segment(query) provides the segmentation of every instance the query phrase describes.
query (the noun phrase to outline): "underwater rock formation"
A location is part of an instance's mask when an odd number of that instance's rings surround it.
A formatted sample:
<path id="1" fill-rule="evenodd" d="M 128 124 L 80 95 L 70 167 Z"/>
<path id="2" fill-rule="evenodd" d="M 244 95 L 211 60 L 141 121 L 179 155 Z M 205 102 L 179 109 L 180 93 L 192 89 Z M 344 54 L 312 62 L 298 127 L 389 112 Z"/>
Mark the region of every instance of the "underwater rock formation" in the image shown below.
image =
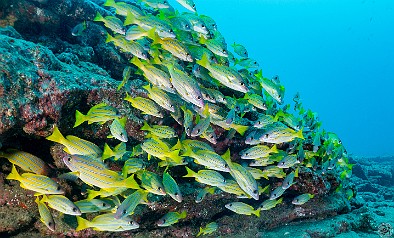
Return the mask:
<path id="1" fill-rule="evenodd" d="M 234 53 L 242 57 L 232 56 L 212 19 L 206 16 L 183 15 L 182 19 L 171 11 L 157 10 L 167 2 L 144 1 L 145 5 L 129 1 L 123 5 L 147 15 L 156 25 L 147 29 L 133 25 L 128 37 L 149 38 L 148 47 L 131 45 L 134 41 L 126 41 L 123 23 L 138 23 L 143 17 L 120 15 L 123 8 L 112 1 L 106 1 L 107 9 L 90 1 L 34 1 L 22 0 L 2 8 L 0 24 L 9 26 L 0 32 L 0 155 L 30 174 L 38 172 L 26 170 L 20 163 L 10 160 L 10 147 L 34 154 L 52 166 L 46 177 L 59 184 L 69 201 L 76 204 L 105 184 L 93 181 L 106 179 L 84 176 L 81 164 L 99 168 L 104 174 L 116 177 L 111 183 L 125 184 L 135 178 L 141 190 L 150 192 L 147 201 L 139 201 L 131 217 L 140 227 L 131 226 L 132 231 L 123 231 L 115 236 L 156 237 L 176 237 L 195 236 L 201 227 L 213 221 L 219 224 L 218 233 L 238 237 L 248 230 L 258 231 L 277 227 L 294 220 L 323 218 L 349 212 L 353 191 L 348 185 L 352 165 L 348 164 L 346 152 L 335 134 L 320 131 L 320 123 L 313 112 L 303 109 L 297 96 L 294 100 L 298 114 L 295 118 L 290 112 L 290 105 L 282 105 L 284 89 L 277 78 L 269 79 L 262 76 L 261 71 L 255 71 L 257 63 L 248 57 L 246 50 L 241 44 L 233 44 Z M 37 205 L 31 191 L 20 188 L 15 175 L 10 177 L 16 170 L 6 159 L 1 159 L 0 202 L 1 216 L 0 235 L 13 235 L 23 230 L 33 232 L 36 228 L 41 235 L 86 237 L 90 236 L 105 237 L 115 234 L 105 231 L 85 229 L 107 213 L 86 213 L 80 218 L 60 212 L 48 201 L 55 196 L 38 193 L 38 205 L 49 206 L 55 225 L 53 231 L 42 214 L 37 212 Z M 164 178 L 166 172 L 171 175 L 182 193 L 182 199 L 173 199 L 177 194 L 170 196 L 156 196 L 144 181 L 144 176 Z M 236 186 L 232 195 L 221 183 L 207 187 L 203 185 L 203 178 L 185 178 L 186 172 L 184 161 L 188 163 L 189 177 L 205 168 L 226 182 L 233 181 Z M 236 200 L 255 207 L 260 217 L 238 215 L 227 209 L 227 205 Z M 75 123 L 82 113 L 91 116 L 98 107 L 100 112 L 116 111 L 113 117 L 103 121 L 88 121 L 88 125 Z M 180 144 L 186 138 L 204 142 L 215 152 L 195 151 Z M 130 190 L 114 193 L 111 201 L 117 208 L 114 212 L 121 217 L 119 208 L 135 191 Z M 172 95 L 169 99 L 177 102 L 173 110 L 151 100 L 154 87 L 158 95 Z M 171 76 L 171 81 L 154 82 L 145 69 L 151 66 Z M 126 156 L 141 161 L 145 166 L 129 173 L 124 173 Z M 159 220 L 169 212 L 179 212 L 179 222 L 169 227 L 158 227 L 167 222 Z M 89 147 L 99 148 L 100 154 L 94 157 L 70 152 L 82 143 L 82 151 Z M 124 148 L 124 153 L 114 159 L 103 156 L 110 148 Z M 255 147 L 261 155 L 251 159 L 251 145 L 260 144 L 265 147 Z M 209 190 L 201 203 L 196 203 L 196 198 L 205 187 Z M 277 201 L 277 203 L 260 211 L 262 201 Z M 165 19 L 177 18 L 179 22 L 168 29 Z M 243 165 L 260 158 L 258 169 Z M 120 138 L 113 134 L 123 129 L 127 131 Z M 16 216 L 21 217 L 18 224 L 9 224 Z M 176 139 L 156 138 L 161 133 Z M 201 159 L 200 154 L 209 154 L 208 162 Z M 16 203 L 9 203 L 10 195 L 18 198 Z M 115 130 L 111 125 L 118 120 L 120 126 Z M 302 194 L 308 196 L 296 201 L 292 200 Z M 142 146 L 146 142 L 151 143 L 151 149 Z M 245 215 L 251 211 L 234 210 Z M 83 161 L 77 167 L 71 161 Z M 171 186 L 165 191 L 159 195 L 170 193 Z M 110 7 L 118 7 L 115 15 Z M 187 211 L 186 217 L 180 216 L 182 211 Z M 56 134 L 57 129 L 67 140 Z M 177 32 L 179 40 L 173 40 Z M 125 84 L 118 88 L 122 79 Z M 215 179 L 210 176 L 205 182 Z M 153 126 L 158 128 L 154 135 Z M 105 28 L 98 21 L 104 21 Z M 232 154 L 225 154 L 228 148 Z M 207 88 L 203 94 L 201 88 Z M 111 134 L 116 138 L 107 138 Z"/>

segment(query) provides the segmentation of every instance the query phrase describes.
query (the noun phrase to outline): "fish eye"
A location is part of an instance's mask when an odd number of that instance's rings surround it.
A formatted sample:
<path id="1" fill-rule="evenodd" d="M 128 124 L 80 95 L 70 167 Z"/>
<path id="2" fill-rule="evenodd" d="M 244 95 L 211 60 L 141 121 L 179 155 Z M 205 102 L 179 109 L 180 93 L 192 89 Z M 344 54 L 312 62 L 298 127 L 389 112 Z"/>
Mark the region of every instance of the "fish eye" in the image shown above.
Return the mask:
<path id="1" fill-rule="evenodd" d="M 255 190 L 254 189 L 253 194 L 257 194 L 258 192 L 259 191 Z"/>
<path id="2" fill-rule="evenodd" d="M 162 219 L 162 222 L 165 223 L 166 221 L 166 219 Z"/>
<path id="3" fill-rule="evenodd" d="M 192 7 L 195 8 L 195 4 L 193 4 Z"/>
<path id="4" fill-rule="evenodd" d="M 213 139 L 215 137 L 212 135 L 210 135 L 210 138 Z"/>
<path id="5" fill-rule="evenodd" d="M 278 196 L 276 195 L 278 194 L 273 194 L 274 197 Z"/>
<path id="6" fill-rule="evenodd" d="M 173 33 L 173 30 L 171 29 L 168 31 L 171 33 Z"/>
<path id="7" fill-rule="evenodd" d="M 250 154 L 249 153 L 245 153 L 246 156 Z"/>
<path id="8" fill-rule="evenodd" d="M 221 51 L 226 54 L 228 52 L 224 49 Z"/>
<path id="9" fill-rule="evenodd" d="M 160 191 L 163 191 L 163 188 L 162 187 L 158 187 L 159 192 Z"/>
<path id="10" fill-rule="evenodd" d="M 242 86 L 244 86 L 244 83 L 242 82 L 239 84 Z"/>
<path id="11" fill-rule="evenodd" d="M 197 129 L 197 133 L 200 133 L 201 130 L 199 129 Z"/>
<path id="12" fill-rule="evenodd" d="M 197 99 L 200 100 L 201 98 L 201 96 L 198 96 Z"/>
<path id="13" fill-rule="evenodd" d="M 126 210 L 124 209 L 122 212 L 123 216 L 124 215 L 126 214 Z"/>
<path id="14" fill-rule="evenodd" d="M 74 212 L 77 212 L 78 209 L 75 207 L 71 210 Z"/>
<path id="15" fill-rule="evenodd" d="M 59 185 L 56 190 L 59 191 L 61 190 L 61 186 Z"/>
<path id="16" fill-rule="evenodd" d="M 253 136 L 249 138 L 252 140 L 255 138 Z"/>
<path id="17" fill-rule="evenodd" d="M 103 203 L 102 206 L 105 207 L 108 205 L 105 203 Z"/>
<path id="18" fill-rule="evenodd" d="M 261 122 L 259 121 L 256 123 L 261 124 Z"/>
<path id="19" fill-rule="evenodd" d="M 229 167 L 226 163 L 224 167 L 226 168 L 230 168 Z"/>
<path id="20" fill-rule="evenodd" d="M 203 23 L 201 26 L 202 28 L 206 28 L 206 27 Z"/>
<path id="21" fill-rule="evenodd" d="M 178 195 L 177 191 L 176 193 L 174 193 L 175 196 L 179 196 Z"/>
<path id="22" fill-rule="evenodd" d="M 171 108 L 174 108 L 174 105 L 170 105 Z"/>
<path id="23" fill-rule="evenodd" d="M 229 204 L 229 207 L 233 206 L 231 205 L 233 204 Z"/>
<path id="24" fill-rule="evenodd" d="M 268 138 L 269 135 L 267 134 L 263 135 L 266 137 L 264 138 Z"/>

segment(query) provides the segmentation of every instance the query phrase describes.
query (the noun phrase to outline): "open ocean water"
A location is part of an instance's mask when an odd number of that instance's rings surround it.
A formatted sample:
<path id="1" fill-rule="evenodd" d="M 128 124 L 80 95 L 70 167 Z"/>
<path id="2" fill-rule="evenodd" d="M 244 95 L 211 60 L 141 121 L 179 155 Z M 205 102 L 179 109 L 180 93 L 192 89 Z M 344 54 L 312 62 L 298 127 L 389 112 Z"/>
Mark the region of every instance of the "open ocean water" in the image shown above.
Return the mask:
<path id="1" fill-rule="evenodd" d="M 341 138 L 349 153 L 358 156 L 394 156 L 394 150 L 394 110 L 394 0 L 314 0 L 217 0 L 213 1 L 195 0 L 199 13 L 211 16 L 217 21 L 218 27 L 229 43 L 235 42 L 244 44 L 250 52 L 250 56 L 258 61 L 266 77 L 279 76 L 286 89 L 286 102 L 290 102 L 296 92 L 300 92 L 304 106 L 318 113 L 325 129 L 337 133 Z"/>

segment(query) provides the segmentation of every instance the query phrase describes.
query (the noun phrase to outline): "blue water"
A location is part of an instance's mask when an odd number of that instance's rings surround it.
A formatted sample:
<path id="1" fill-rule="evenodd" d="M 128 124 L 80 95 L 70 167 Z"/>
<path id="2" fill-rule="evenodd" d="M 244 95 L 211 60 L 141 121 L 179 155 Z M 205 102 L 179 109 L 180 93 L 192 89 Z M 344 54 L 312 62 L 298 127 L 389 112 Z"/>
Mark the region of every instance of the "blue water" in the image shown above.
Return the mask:
<path id="1" fill-rule="evenodd" d="M 327 1 L 281 0 L 195 0 L 198 12 L 212 17 L 229 44 L 235 41 L 244 44 L 249 51 L 249 56 L 255 59 L 259 62 L 265 76 L 270 77 L 278 74 L 286 89 L 286 103 L 290 102 L 296 92 L 300 92 L 304 106 L 318 113 L 325 129 L 337 133 L 341 138 L 349 153 L 358 156 L 377 156 L 394 155 L 394 72 L 394 0 L 331 0 Z M 174 0 L 172 5 L 178 7 Z"/>

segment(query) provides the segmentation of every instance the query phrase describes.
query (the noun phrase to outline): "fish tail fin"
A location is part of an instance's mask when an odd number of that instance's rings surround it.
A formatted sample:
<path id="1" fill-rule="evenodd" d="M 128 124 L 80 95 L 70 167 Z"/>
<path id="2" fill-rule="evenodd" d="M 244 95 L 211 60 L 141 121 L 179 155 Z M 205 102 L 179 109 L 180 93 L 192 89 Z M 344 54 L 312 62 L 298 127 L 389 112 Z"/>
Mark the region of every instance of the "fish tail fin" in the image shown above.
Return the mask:
<path id="1" fill-rule="evenodd" d="M 15 165 L 12 165 L 12 170 L 10 174 L 5 178 L 11 180 L 16 180 L 20 181 L 21 177 L 16 169 Z"/>
<path id="2" fill-rule="evenodd" d="M 106 19 L 98 12 L 97 12 L 95 17 L 93 21 L 103 21 Z"/>
<path id="3" fill-rule="evenodd" d="M 278 150 L 276 144 L 270 149 L 271 154 L 272 153 L 278 153 Z"/>
<path id="4" fill-rule="evenodd" d="M 119 119 L 117 119 L 122 127 L 125 128 L 127 120 L 127 117 L 123 117 Z"/>
<path id="5" fill-rule="evenodd" d="M 73 128 L 74 128 L 80 125 L 84 122 L 86 121 L 86 115 L 82 114 L 80 111 L 76 110 L 75 115 L 76 120 L 74 125 Z"/>
<path id="6" fill-rule="evenodd" d="M 196 60 L 196 63 L 204 67 L 205 68 L 210 65 L 208 56 L 205 52 L 200 60 Z"/>
<path id="7" fill-rule="evenodd" d="M 151 28 L 150 30 L 146 31 L 146 35 L 147 37 L 153 39 L 151 37 L 155 38 L 153 37 L 155 37 L 156 28 Z"/>
<path id="8" fill-rule="evenodd" d="M 136 66 L 141 69 L 143 67 L 143 63 L 140 61 L 138 57 L 134 56 L 130 61 L 130 63 L 134 64 Z"/>
<path id="9" fill-rule="evenodd" d="M 253 211 L 254 216 L 255 215 L 258 217 L 260 217 L 260 214 L 261 208 L 259 208 Z"/>
<path id="10" fill-rule="evenodd" d="M 104 148 L 104 150 L 102 156 L 102 160 L 108 159 L 109 158 L 113 156 L 114 154 L 113 150 L 111 149 L 107 143 L 105 143 Z"/>
<path id="11" fill-rule="evenodd" d="M 180 217 L 181 219 L 186 218 L 187 214 L 186 210 L 182 211 L 182 213 L 180 215 Z"/>
<path id="12" fill-rule="evenodd" d="M 302 128 L 301 130 L 299 130 L 296 134 L 297 138 L 304 139 L 303 132 Z"/>
<path id="13" fill-rule="evenodd" d="M 281 204 L 283 200 L 283 197 L 279 198 L 279 199 L 276 204 Z"/>
<path id="14" fill-rule="evenodd" d="M 139 129 L 141 130 L 145 130 L 150 131 L 152 129 L 151 125 L 150 127 L 146 121 L 144 121 L 144 125 Z"/>
<path id="15" fill-rule="evenodd" d="M 220 156 L 226 161 L 226 163 L 230 165 L 232 163 L 231 159 L 230 150 L 229 148 L 223 155 Z"/>
<path id="16" fill-rule="evenodd" d="M 195 177 L 195 174 L 197 174 L 186 166 L 185 167 L 187 171 L 187 174 L 184 176 L 182 177 Z"/>
<path id="17" fill-rule="evenodd" d="M 297 167 L 295 171 L 295 173 L 294 177 L 298 178 L 299 171 L 299 167 Z"/>
<path id="18" fill-rule="evenodd" d="M 205 37 L 201 35 L 199 39 L 199 43 L 201 44 L 205 44 L 207 41 L 207 39 L 203 38 Z"/>
<path id="19" fill-rule="evenodd" d="M 186 150 L 182 155 L 182 156 L 186 156 L 191 157 L 195 155 L 191 147 L 189 145 L 186 149 Z"/>
<path id="20" fill-rule="evenodd" d="M 106 0 L 104 4 L 102 5 L 104 6 L 108 6 L 109 7 L 117 5 L 116 4 L 114 0 Z"/>
<path id="21" fill-rule="evenodd" d="M 181 163 L 183 158 L 180 156 L 179 155 L 179 150 L 175 150 L 171 152 L 166 156 L 175 162 L 179 164 Z"/>
<path id="22" fill-rule="evenodd" d="M 46 139 L 51 141 L 59 143 L 64 145 L 67 140 L 61 133 L 56 125 L 53 130 L 53 132 L 50 136 L 46 137 Z"/>
<path id="23" fill-rule="evenodd" d="M 89 221 L 85 219 L 80 216 L 75 217 L 77 218 L 77 221 L 78 225 L 76 229 L 74 230 L 78 231 L 83 230 L 89 228 L 90 223 Z"/>
<path id="24" fill-rule="evenodd" d="M 107 37 L 105 41 L 105 43 L 112 42 L 116 41 L 115 40 L 115 38 L 111 35 L 108 33 L 107 32 Z"/>
<path id="25" fill-rule="evenodd" d="M 135 16 L 131 13 L 133 12 L 128 11 L 127 14 L 126 18 L 123 25 L 125 26 L 130 25 L 135 23 Z"/>
<path id="26" fill-rule="evenodd" d="M 242 137 L 249 128 L 249 126 L 239 125 L 235 125 L 234 128 Z"/>
<path id="27" fill-rule="evenodd" d="M 239 64 L 240 60 L 236 58 L 234 60 L 234 65 L 235 65 Z"/>
<path id="28" fill-rule="evenodd" d="M 200 227 L 199 230 L 198 235 L 197 233 L 196 237 L 199 237 L 203 232 L 204 231 L 202 227 Z"/>
<path id="29" fill-rule="evenodd" d="M 178 139 L 177 143 L 170 149 L 172 150 L 181 150 L 183 147 L 181 141 Z"/>
<path id="30" fill-rule="evenodd" d="M 92 199 L 98 196 L 99 195 L 99 191 L 87 189 L 88 196 L 87 197 L 88 200 Z"/>
<path id="31" fill-rule="evenodd" d="M 126 92 L 126 97 L 123 99 L 130 102 L 133 104 L 134 100 L 132 96 L 127 93 Z"/>
<path id="32" fill-rule="evenodd" d="M 134 178 L 134 174 L 133 174 L 125 180 L 125 183 L 126 187 L 134 189 L 140 189 L 139 185 L 138 184 L 135 180 Z"/>
<path id="33" fill-rule="evenodd" d="M 141 87 L 148 91 L 148 94 L 150 92 L 152 88 L 150 84 L 146 84 L 148 85 L 143 85 L 145 86 Z"/>

